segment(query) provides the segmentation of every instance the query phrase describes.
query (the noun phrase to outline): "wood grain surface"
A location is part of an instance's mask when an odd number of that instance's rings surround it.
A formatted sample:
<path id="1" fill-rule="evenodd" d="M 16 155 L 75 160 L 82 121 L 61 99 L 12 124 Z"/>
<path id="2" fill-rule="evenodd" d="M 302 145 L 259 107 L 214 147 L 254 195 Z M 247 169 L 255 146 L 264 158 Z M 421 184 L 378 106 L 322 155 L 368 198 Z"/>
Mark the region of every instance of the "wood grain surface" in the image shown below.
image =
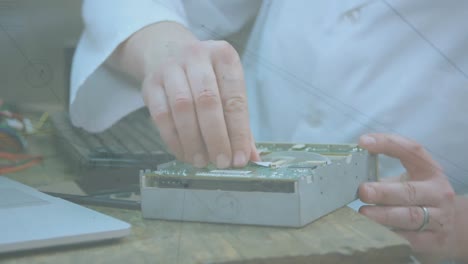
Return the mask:
<path id="1" fill-rule="evenodd" d="M 125 221 L 132 223 L 132 234 L 121 240 L 16 253 L 0 256 L 0 262 L 5 263 L 415 263 L 410 257 L 411 253 L 410 244 L 386 228 L 370 220 L 346 206 L 302 228 L 281 228 L 187 222 L 148 220 L 142 218 L 140 211 L 100 207 L 91 208 Z M 76 177 L 53 144 L 52 135 L 41 135 L 29 138 L 30 152 L 45 155 L 45 160 L 43 164 L 15 174 L 5 175 L 11 178 L 35 187 L 71 179 Z"/>

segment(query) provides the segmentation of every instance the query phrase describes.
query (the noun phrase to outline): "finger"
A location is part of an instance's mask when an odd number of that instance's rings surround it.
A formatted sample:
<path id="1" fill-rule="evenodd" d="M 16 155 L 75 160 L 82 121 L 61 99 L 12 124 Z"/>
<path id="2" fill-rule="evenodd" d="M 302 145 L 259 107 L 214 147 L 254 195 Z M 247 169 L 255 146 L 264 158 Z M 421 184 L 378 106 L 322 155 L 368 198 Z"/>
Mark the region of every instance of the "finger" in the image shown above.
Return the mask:
<path id="1" fill-rule="evenodd" d="M 408 173 L 406 171 L 399 176 L 383 177 L 378 180 L 381 182 L 405 182 L 410 181 L 410 177 Z"/>
<path id="2" fill-rule="evenodd" d="M 178 132 L 178 136 L 184 153 L 184 160 L 192 164 L 197 167 L 205 167 L 208 163 L 206 151 L 199 127 L 192 96 L 183 68 L 176 63 L 169 63 L 165 68 L 163 77 L 165 89 L 171 109 L 174 122 Z"/>
<path id="3" fill-rule="evenodd" d="M 397 229 L 403 229 L 407 231 L 414 231 L 421 227 L 424 221 L 424 212 L 422 208 L 418 206 L 401 207 L 397 206 L 369 206 L 368 205 L 360 207 L 359 212 L 366 216 L 383 225 Z M 439 219 L 444 219 L 443 213 L 440 208 L 427 207 L 429 214 L 429 221 L 424 230 L 439 231 L 445 226 Z"/>
<path id="4" fill-rule="evenodd" d="M 148 108 L 152 118 L 159 130 L 161 139 L 165 142 L 170 152 L 179 160 L 183 160 L 184 155 L 178 136 L 177 130 L 174 123 L 170 109 L 165 92 L 162 86 L 161 78 L 156 74 L 155 74 L 145 79 L 142 85 L 142 92 L 145 103 Z"/>
<path id="5" fill-rule="evenodd" d="M 411 205 L 426 205 L 437 206 L 446 199 L 446 192 L 442 191 L 442 182 L 439 184 L 433 181 L 410 181 L 408 182 L 372 182 L 364 183 L 359 187 L 358 194 L 361 200 L 366 203 L 384 205 L 402 205 L 406 206 Z"/>
<path id="6" fill-rule="evenodd" d="M 253 134 L 251 134 L 251 149 L 250 160 L 253 161 L 261 161 L 261 158 L 256 146 L 254 136 L 253 138 Z"/>
<path id="7" fill-rule="evenodd" d="M 404 175 L 406 174 L 404 172 L 403 174 L 399 176 L 386 177 L 382 177 L 378 180 L 381 182 L 402 182 L 407 181 Z"/>
<path id="8" fill-rule="evenodd" d="M 251 133 L 250 129 L 244 78 L 242 67 L 238 54 L 229 43 L 219 41 L 212 44 L 213 46 L 212 61 L 216 75 L 224 112 L 224 116 L 230 141 L 233 158 L 233 166 L 238 167 L 242 167 L 246 165 L 250 157 L 251 149 Z"/>
<path id="9" fill-rule="evenodd" d="M 185 70 L 186 72 L 194 101 L 200 129 L 210 160 L 219 168 L 226 168 L 231 165 L 232 153 L 222 107 L 222 104 L 214 71 L 210 60 L 206 50 L 201 44 L 193 45 L 191 52 L 188 56 Z"/>
<path id="10" fill-rule="evenodd" d="M 366 149 L 370 152 L 380 154 L 384 154 L 399 159 L 408 172 L 414 180 L 422 180 L 440 174 L 442 170 L 439 164 L 433 160 L 427 151 L 422 146 L 415 142 L 406 138 L 397 135 L 389 134 L 369 134 L 361 136 L 359 143 L 360 146 Z"/>

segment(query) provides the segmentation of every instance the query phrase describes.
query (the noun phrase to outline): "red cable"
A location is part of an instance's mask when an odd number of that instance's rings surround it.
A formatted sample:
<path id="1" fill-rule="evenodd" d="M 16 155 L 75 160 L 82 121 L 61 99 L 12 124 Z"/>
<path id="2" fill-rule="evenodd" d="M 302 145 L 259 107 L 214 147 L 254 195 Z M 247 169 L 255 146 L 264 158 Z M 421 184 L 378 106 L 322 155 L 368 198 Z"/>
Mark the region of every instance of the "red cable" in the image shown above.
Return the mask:
<path id="1" fill-rule="evenodd" d="M 41 157 L 43 156 L 38 156 L 26 154 L 16 154 L 5 152 L 0 152 L 0 158 L 6 159 L 7 160 L 16 162 L 21 161 L 26 161 L 26 162 L 20 165 L 8 166 L 0 167 L 0 174 L 3 174 L 15 172 L 28 168 L 41 162 L 43 158 Z"/>

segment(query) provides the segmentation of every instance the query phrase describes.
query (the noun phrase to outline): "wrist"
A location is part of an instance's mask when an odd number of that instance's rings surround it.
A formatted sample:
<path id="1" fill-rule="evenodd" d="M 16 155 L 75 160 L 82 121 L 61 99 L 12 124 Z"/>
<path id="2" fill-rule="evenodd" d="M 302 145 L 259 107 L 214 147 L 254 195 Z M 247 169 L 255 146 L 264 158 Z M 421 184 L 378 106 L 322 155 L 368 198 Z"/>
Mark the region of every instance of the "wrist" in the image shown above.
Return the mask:
<path id="1" fill-rule="evenodd" d="M 130 75 L 140 82 L 149 74 L 157 69 L 159 65 L 171 57 L 176 57 L 180 56 L 181 51 L 184 47 L 197 40 L 195 36 L 183 26 L 175 22 L 159 22 L 143 28 L 133 34 L 115 50 L 108 62 L 114 68 Z"/>

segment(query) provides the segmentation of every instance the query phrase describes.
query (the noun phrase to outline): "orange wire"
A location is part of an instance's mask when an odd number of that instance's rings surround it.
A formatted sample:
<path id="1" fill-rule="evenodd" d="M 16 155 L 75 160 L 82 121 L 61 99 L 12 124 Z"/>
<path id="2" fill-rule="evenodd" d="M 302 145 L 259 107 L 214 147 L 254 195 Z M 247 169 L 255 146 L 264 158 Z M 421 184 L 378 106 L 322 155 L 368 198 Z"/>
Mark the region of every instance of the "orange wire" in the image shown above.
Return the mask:
<path id="1" fill-rule="evenodd" d="M 5 152 L 0 152 L 0 158 L 1 158 L 12 161 L 29 160 L 29 161 L 23 164 L 15 166 L 10 166 L 0 167 L 0 174 L 3 174 L 15 172 L 28 168 L 41 162 L 43 158 L 41 157 L 43 156 L 38 156 L 26 154 L 16 154 Z"/>

